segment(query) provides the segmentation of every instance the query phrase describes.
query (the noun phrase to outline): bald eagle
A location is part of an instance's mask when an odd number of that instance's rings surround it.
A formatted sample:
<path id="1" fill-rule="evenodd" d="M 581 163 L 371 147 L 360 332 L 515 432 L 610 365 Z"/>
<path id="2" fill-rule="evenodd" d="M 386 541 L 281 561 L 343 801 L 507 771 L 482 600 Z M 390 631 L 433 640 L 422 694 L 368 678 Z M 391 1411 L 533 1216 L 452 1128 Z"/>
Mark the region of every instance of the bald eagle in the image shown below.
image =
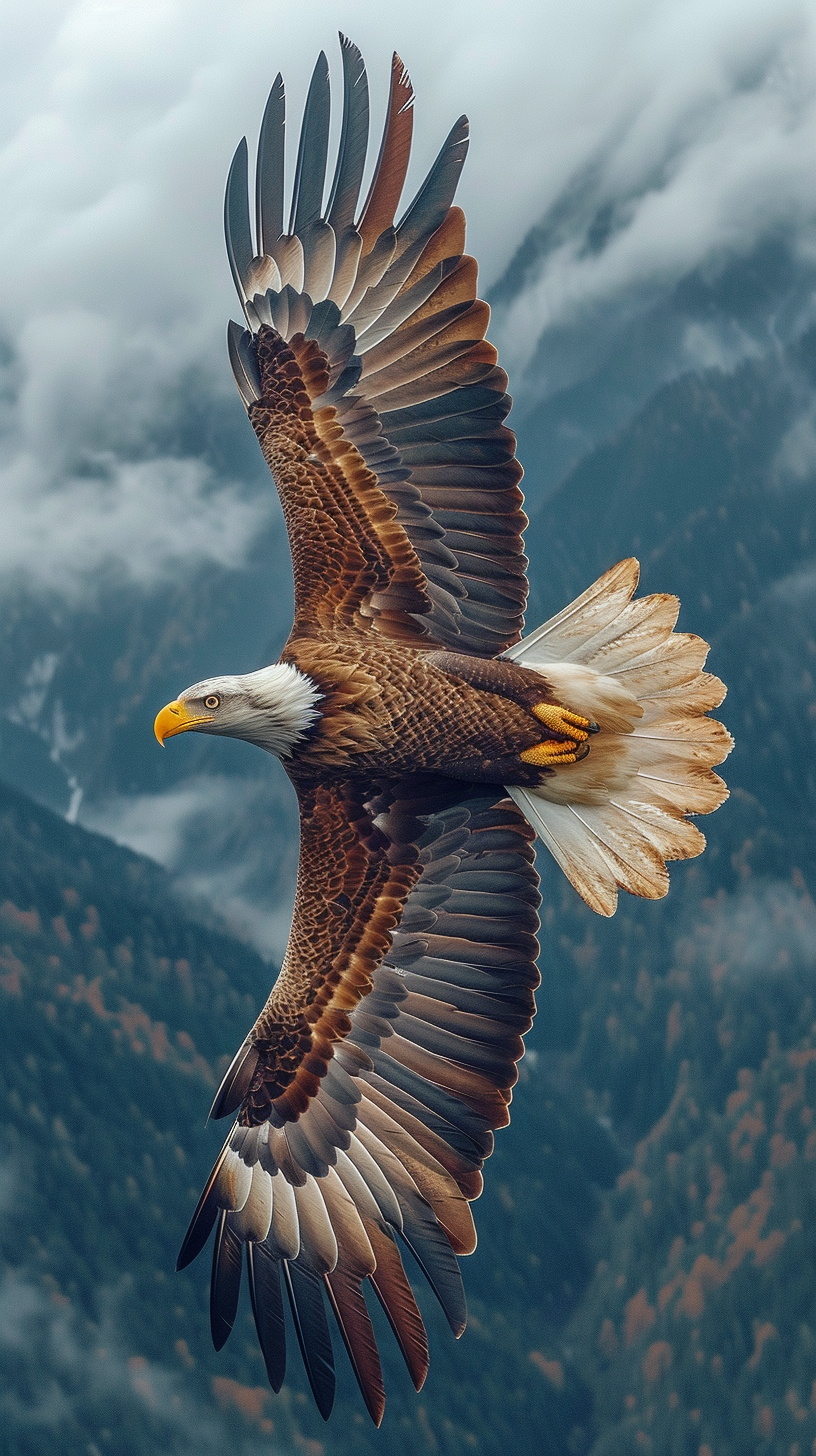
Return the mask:
<path id="1" fill-rule="evenodd" d="M 247 142 L 239 144 L 228 178 L 225 209 L 227 252 L 247 326 L 229 324 L 228 350 L 237 386 L 280 495 L 290 543 L 295 585 L 294 627 L 278 662 L 244 675 L 213 678 L 186 689 L 155 718 L 159 742 L 190 730 L 245 739 L 280 758 L 298 794 L 302 838 L 291 937 L 277 982 L 218 1090 L 211 1114 L 236 1118 L 191 1221 L 178 1261 L 183 1269 L 215 1234 L 211 1292 L 211 1335 L 220 1349 L 235 1322 L 243 1262 L 270 1384 L 279 1391 L 285 1372 L 284 1287 L 312 1390 L 323 1417 L 331 1412 L 335 1377 L 327 1310 L 333 1311 L 371 1418 L 380 1424 L 385 1398 L 380 1361 L 363 1291 L 369 1283 L 383 1307 L 418 1390 L 429 1366 L 426 1333 L 400 1255 L 401 1243 L 413 1252 L 458 1337 L 467 1318 L 458 1258 L 476 1247 L 471 1211 L 496 1129 L 504 1125 L 535 1003 L 539 891 L 532 840 L 538 835 L 585 901 L 602 916 L 614 913 L 618 888 L 652 899 L 667 893 L 666 861 L 697 856 L 705 840 L 686 816 L 715 810 L 727 793 L 713 769 L 731 749 L 730 735 L 706 714 L 723 700 L 723 684 L 703 671 L 708 645 L 675 629 L 679 602 L 666 594 L 635 599 L 638 563 L 624 560 L 532 635 L 521 638 L 527 589 L 523 510 L 506 378 L 486 337 L 489 309 L 477 296 L 477 263 L 465 253 L 465 218 L 452 202 L 468 145 L 468 120 L 458 119 L 414 199 L 395 222 L 409 159 L 413 117 L 411 80 L 395 54 L 384 132 L 366 199 L 359 205 L 369 134 L 368 85 L 360 51 L 342 36 L 343 108 L 338 151 L 326 198 L 330 111 L 328 60 L 319 56 L 306 99 L 288 220 L 284 220 L 284 84 L 278 75 L 265 109 L 257 153 L 254 230 L 249 214 Z"/>

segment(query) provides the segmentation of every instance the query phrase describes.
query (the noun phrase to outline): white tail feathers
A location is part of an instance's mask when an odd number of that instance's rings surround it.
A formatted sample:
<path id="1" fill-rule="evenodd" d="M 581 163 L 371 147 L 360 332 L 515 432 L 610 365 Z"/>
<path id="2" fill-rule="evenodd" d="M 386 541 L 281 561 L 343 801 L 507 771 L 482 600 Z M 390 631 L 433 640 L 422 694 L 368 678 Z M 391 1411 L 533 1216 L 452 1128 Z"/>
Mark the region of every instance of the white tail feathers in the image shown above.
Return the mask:
<path id="1" fill-rule="evenodd" d="M 661 898 L 670 884 L 665 861 L 695 857 L 706 846 L 703 834 L 684 816 L 712 812 L 728 795 L 724 783 L 711 769 L 728 755 L 734 741 L 723 726 L 705 715 L 725 698 L 724 684 L 703 670 L 709 647 L 699 637 L 673 632 L 680 605 L 674 596 L 656 595 L 633 600 L 639 577 L 639 563 L 631 558 L 612 568 L 569 606 L 504 655 L 542 674 L 559 704 L 597 722 L 600 732 L 591 738 L 590 754 L 578 763 L 556 766 L 537 788 L 508 787 L 508 791 L 589 907 L 608 917 L 616 910 L 618 886 L 645 898 Z"/>

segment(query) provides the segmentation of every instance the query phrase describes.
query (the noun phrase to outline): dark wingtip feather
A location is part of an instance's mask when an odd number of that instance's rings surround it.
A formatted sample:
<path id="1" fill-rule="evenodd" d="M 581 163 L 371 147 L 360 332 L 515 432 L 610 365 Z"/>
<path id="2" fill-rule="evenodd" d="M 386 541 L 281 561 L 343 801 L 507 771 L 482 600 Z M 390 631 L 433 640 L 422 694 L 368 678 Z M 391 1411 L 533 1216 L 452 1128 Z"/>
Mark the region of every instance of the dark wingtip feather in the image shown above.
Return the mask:
<path id="1" fill-rule="evenodd" d="M 182 1272 L 198 1255 L 205 1245 L 210 1235 L 218 1213 L 217 1205 L 213 1201 L 210 1207 L 205 1210 L 201 1208 L 197 1210 L 190 1225 L 178 1255 L 175 1268 L 177 1272 Z"/>
<path id="2" fill-rule="evenodd" d="M 256 1328 L 270 1386 L 278 1394 L 283 1384 L 286 1368 L 286 1336 L 280 1276 L 280 1260 L 274 1257 L 265 1243 L 247 1244 L 247 1266 L 250 1295 Z"/>
<path id="3" fill-rule="evenodd" d="M 401 1236 L 422 1270 L 441 1306 L 454 1336 L 459 1339 L 467 1326 L 467 1304 L 458 1262 L 449 1242 L 430 1210 L 431 1218 L 425 1220 L 425 1228 L 419 1227 L 409 1211 L 404 1208 L 406 1223 L 412 1225 L 403 1230 Z"/>
<path id="4" fill-rule="evenodd" d="M 409 244 L 423 245 L 442 222 L 453 199 L 469 145 L 469 121 L 463 114 L 451 129 L 421 187 L 397 225 L 399 256 Z"/>
<path id="5" fill-rule="evenodd" d="M 176 1272 L 180 1272 L 190 1264 L 199 1254 L 208 1240 L 218 1213 L 218 1207 L 213 1192 L 215 1182 L 229 1148 L 229 1137 L 221 1150 L 199 1199 L 186 1233 L 176 1263 Z"/>
<path id="6" fill-rule="evenodd" d="M 283 232 L 284 150 L 285 118 L 285 89 L 282 75 L 279 71 L 269 93 L 260 129 L 256 167 L 256 206 L 258 249 L 260 253 L 272 254 L 274 246 Z"/>
<path id="7" fill-rule="evenodd" d="M 238 1050 L 229 1067 L 217 1092 L 209 1113 L 209 1119 L 216 1120 L 233 1112 L 241 1105 L 249 1088 L 257 1063 L 259 1054 L 257 1048 L 251 1040 L 247 1039 Z"/>
<path id="8" fill-rule="evenodd" d="M 366 69 L 360 50 L 341 33 L 344 93 L 343 98 L 343 116 L 334 177 L 326 213 L 327 220 L 335 231 L 340 236 L 353 227 L 354 215 L 358 202 L 368 144 L 369 122 L 369 101 Z"/>
<path id="9" fill-rule="evenodd" d="M 310 1386 L 320 1413 L 324 1420 L 328 1420 L 333 1408 L 335 1389 L 335 1373 L 333 1353 L 322 1287 L 322 1279 L 296 1262 L 284 1261 L 284 1273 L 298 1341 Z"/>
<path id="10" fill-rule="evenodd" d="M 305 228 L 320 218 L 327 158 L 330 110 L 329 67 L 325 52 L 321 50 L 314 68 L 307 97 L 301 129 L 292 198 L 289 233 L 299 236 Z"/>
<path id="11" fill-rule="evenodd" d="M 243 280 L 253 256 L 253 250 L 248 199 L 248 148 L 245 136 L 236 148 L 229 171 L 225 192 L 224 215 L 225 236 L 229 262 L 237 292 L 243 303 L 245 297 L 245 290 Z"/>
<path id="12" fill-rule="evenodd" d="M 261 397 L 263 390 L 257 359 L 257 354 L 251 333 L 233 321 L 229 321 L 227 332 L 228 354 L 236 384 L 246 409 Z"/>
<path id="13" fill-rule="evenodd" d="M 233 1328 L 238 1306 L 242 1266 L 242 1242 L 230 1228 L 227 1211 L 222 1211 L 213 1251 L 210 1306 L 210 1319 L 212 1339 L 216 1352 L 222 1348 Z"/>

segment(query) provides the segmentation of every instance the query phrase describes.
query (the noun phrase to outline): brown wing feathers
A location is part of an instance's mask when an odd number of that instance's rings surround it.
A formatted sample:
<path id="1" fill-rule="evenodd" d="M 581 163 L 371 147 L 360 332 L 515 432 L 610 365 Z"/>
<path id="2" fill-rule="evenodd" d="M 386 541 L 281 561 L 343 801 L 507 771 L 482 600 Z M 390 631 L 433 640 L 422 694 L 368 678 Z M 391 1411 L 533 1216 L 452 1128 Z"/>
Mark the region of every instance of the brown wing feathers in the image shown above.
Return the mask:
<path id="1" fill-rule="evenodd" d="M 280 77 L 273 88 L 262 125 L 256 176 L 257 254 L 253 248 L 247 193 L 246 143 L 236 153 L 228 182 L 225 215 L 229 256 L 250 330 L 230 325 L 229 348 L 236 380 L 276 479 L 287 516 L 312 512 L 310 575 L 326 587 L 342 578 L 349 590 L 327 594 L 324 613 L 337 607 L 339 625 L 352 611 L 390 637 L 422 639 L 493 657 L 520 637 L 526 593 L 525 564 L 520 538 L 525 525 L 513 434 L 502 424 L 511 405 L 494 349 L 484 339 L 490 311 L 477 297 L 477 264 L 464 253 L 464 215 L 451 204 L 467 149 L 467 121 L 457 121 L 414 200 L 395 225 L 411 145 L 413 92 L 401 62 L 395 55 L 387 119 L 368 197 L 355 222 L 368 135 L 368 92 L 362 60 L 356 48 L 343 40 L 344 96 L 340 145 L 328 202 L 323 210 L 329 127 L 328 68 L 321 55 L 310 86 L 300 138 L 288 233 L 282 234 L 284 97 Z M 270 375 L 267 329 L 280 334 L 305 368 L 301 419 L 333 450 L 331 475 L 312 482 L 308 448 L 297 476 L 281 469 L 274 369 Z M 338 514 L 351 523 L 347 559 L 334 548 Z M 312 338 L 324 359 L 300 358 Z M 259 368 L 258 351 L 266 351 L 267 369 Z"/>
<path id="2" fill-rule="evenodd" d="M 285 1080 L 271 1062 L 275 1048 L 269 1003 L 250 1039 L 260 1053 L 241 1117 L 254 1123 L 266 1107 L 280 1125 L 235 1125 L 200 1203 L 178 1262 L 190 1262 L 217 1221 L 212 1287 L 212 1335 L 222 1344 L 235 1318 L 241 1247 L 246 1243 L 258 1335 L 273 1385 L 283 1379 L 281 1276 L 288 1293 L 310 1382 L 323 1415 L 330 1409 L 334 1386 L 322 1301 L 324 1293 L 338 1322 L 370 1414 L 379 1423 L 384 1399 L 381 1370 L 363 1292 L 370 1281 L 388 1316 L 415 1384 L 420 1385 L 427 1367 L 427 1338 L 395 1242 L 402 1237 L 430 1281 L 456 1335 L 463 1331 L 467 1312 L 456 1255 L 472 1251 L 476 1240 L 468 1202 L 481 1192 L 481 1164 L 492 1148 L 492 1129 L 505 1123 L 521 1041 L 534 1013 L 537 884 L 528 826 L 500 790 L 474 791 L 452 802 L 450 788 L 431 780 L 389 787 L 356 810 L 350 789 L 325 789 L 364 847 L 362 856 L 332 859 L 322 870 L 323 923 L 314 918 L 314 879 L 302 882 L 278 1001 L 284 1005 L 296 981 L 312 989 L 345 986 L 329 969 L 333 962 L 357 967 L 330 1047 L 302 1056 L 310 1068 L 295 1104 L 281 1095 L 273 1108 L 267 1090 Z M 304 838 L 308 860 L 312 835 L 325 835 L 328 818 L 314 797 L 305 801 Z M 398 930 L 370 938 L 362 906 L 375 925 L 384 905 L 390 925 L 400 920 L 397 901 L 405 905 Z M 410 886 L 397 891 L 387 879 L 390 862 L 410 870 Z M 362 813 L 372 828 L 368 837 L 359 830 Z M 319 805 L 316 823 L 308 824 L 309 806 Z M 361 977 L 371 988 L 360 996 Z"/>
<path id="3" fill-rule="evenodd" d="M 295 912 L 283 969 L 252 1034 L 259 1058 L 244 1098 L 244 1121 L 257 1124 L 270 1117 L 280 1125 L 304 1113 L 328 1068 L 334 1043 L 350 1031 L 349 1013 L 370 988 L 372 975 L 384 956 L 409 891 L 420 871 L 402 846 L 391 844 L 370 818 L 354 786 L 312 788 L 301 792 L 301 849 Z M 338 1077 L 330 1085 L 343 1091 Z"/>
<path id="4" fill-rule="evenodd" d="M 407 72 L 396 52 L 392 59 L 389 101 L 378 159 L 359 225 L 365 256 L 370 255 L 381 236 L 392 227 L 404 184 L 409 162 L 413 128 L 413 89 Z"/>

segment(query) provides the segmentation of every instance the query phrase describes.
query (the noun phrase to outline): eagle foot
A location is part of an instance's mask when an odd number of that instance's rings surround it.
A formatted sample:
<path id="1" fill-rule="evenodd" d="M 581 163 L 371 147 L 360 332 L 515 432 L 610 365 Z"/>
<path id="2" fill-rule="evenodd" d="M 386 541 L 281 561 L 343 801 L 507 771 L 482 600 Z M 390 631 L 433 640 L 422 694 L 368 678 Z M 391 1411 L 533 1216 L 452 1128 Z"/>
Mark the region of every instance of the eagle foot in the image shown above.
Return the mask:
<path id="1" fill-rule="evenodd" d="M 589 751 L 589 744 L 585 741 L 579 742 L 568 738 L 560 741 L 548 740 L 520 752 L 520 758 L 526 763 L 541 767 L 555 767 L 565 764 L 577 762 L 586 757 Z M 588 736 L 584 733 L 584 740 Z"/>
<path id="2" fill-rule="evenodd" d="M 557 704 L 541 702 L 532 707 L 532 714 L 547 727 L 549 731 L 561 735 L 578 743 L 585 742 L 589 735 L 598 732 L 598 725 L 583 716 L 576 714 Z"/>

